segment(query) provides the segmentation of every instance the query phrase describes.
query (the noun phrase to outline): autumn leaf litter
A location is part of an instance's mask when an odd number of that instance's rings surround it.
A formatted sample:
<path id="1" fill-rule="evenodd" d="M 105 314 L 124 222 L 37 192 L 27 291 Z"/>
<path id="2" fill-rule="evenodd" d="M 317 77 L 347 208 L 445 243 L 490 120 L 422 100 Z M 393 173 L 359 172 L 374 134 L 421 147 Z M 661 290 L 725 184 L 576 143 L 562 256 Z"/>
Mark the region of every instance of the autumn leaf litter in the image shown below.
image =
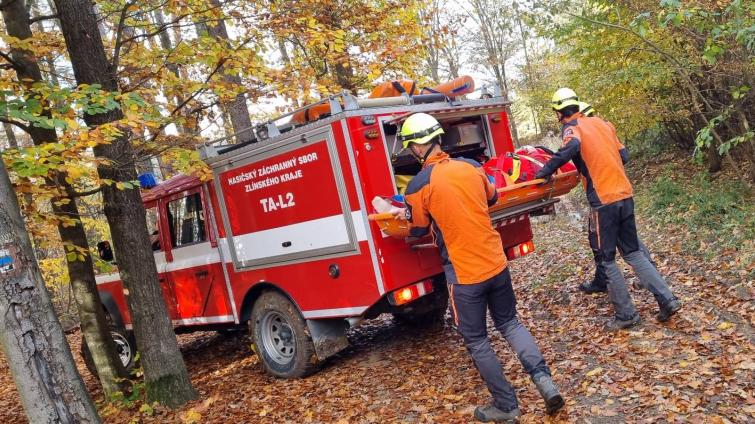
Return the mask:
<path id="1" fill-rule="evenodd" d="M 744 423 L 755 421 L 755 331 L 755 289 L 740 270 L 732 267 L 729 258 L 702 263 L 700 257 L 683 249 L 682 236 L 641 220 L 641 234 L 653 253 L 661 271 L 685 306 L 667 325 L 654 322 L 657 307 L 651 294 L 635 287 L 630 288 L 644 322 L 629 331 L 611 334 L 601 329 L 613 311 L 605 294 L 585 295 L 577 291 L 577 284 L 592 277 L 592 259 L 578 206 L 570 208 L 567 201 L 559 216 L 533 224 L 537 252 L 512 262 L 512 274 L 518 298 L 520 317 L 536 338 L 566 399 L 566 409 L 553 417 L 547 417 L 537 391 L 502 338 L 495 332 L 492 338 L 507 375 L 517 389 L 524 423 L 559 422 L 602 423 L 641 422 Z M 265 374 L 246 336 L 200 333 L 178 336 L 199 399 L 176 411 L 137 404 L 130 408 L 107 407 L 93 377 L 86 371 L 78 355 L 79 334 L 68 335 L 80 370 L 107 422 L 203 423 L 207 422 L 296 423 L 473 422 L 473 407 L 488 402 L 487 392 L 448 317 L 441 329 L 424 330 L 400 326 L 384 315 L 351 331 L 349 348 L 328 362 L 322 371 L 306 379 L 290 381 L 276 379 Z M 4 423 L 26 420 L 5 361 L 0 361 L 0 418 Z M 636 281 L 623 262 L 630 287 Z"/>

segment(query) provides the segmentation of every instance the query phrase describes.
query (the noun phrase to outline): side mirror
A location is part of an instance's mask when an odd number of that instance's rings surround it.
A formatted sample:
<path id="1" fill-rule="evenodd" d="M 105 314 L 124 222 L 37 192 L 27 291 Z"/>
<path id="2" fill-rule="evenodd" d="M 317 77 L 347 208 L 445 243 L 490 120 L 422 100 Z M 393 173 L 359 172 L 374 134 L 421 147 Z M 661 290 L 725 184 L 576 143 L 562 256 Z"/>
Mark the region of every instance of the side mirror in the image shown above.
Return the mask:
<path id="1" fill-rule="evenodd" d="M 98 256 L 104 261 L 109 262 L 113 262 L 114 258 L 113 252 L 109 242 L 107 241 L 102 241 L 97 243 L 98 252 Z"/>

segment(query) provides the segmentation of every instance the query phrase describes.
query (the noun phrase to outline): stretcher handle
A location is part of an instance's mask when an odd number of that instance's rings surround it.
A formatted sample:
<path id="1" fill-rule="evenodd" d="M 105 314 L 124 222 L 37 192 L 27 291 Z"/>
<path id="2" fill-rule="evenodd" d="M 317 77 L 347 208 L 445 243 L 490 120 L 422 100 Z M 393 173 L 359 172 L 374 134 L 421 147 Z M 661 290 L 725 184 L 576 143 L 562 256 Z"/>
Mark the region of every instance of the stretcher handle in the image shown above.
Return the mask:
<path id="1" fill-rule="evenodd" d="M 534 180 L 526 181 L 524 182 L 500 188 L 497 189 L 498 193 L 503 193 L 515 190 L 524 187 L 535 185 L 540 185 L 546 182 L 545 179 L 536 179 Z M 569 177 L 578 171 L 560 172 L 556 173 L 548 184 L 554 188 L 556 180 Z"/>
<path id="2" fill-rule="evenodd" d="M 504 187 L 497 189 L 498 193 L 503 193 L 515 190 L 520 188 L 534 185 L 538 185 L 543 183 L 546 181 L 543 179 L 535 179 L 537 180 L 532 180 L 519 183 L 509 186 Z"/>
<path id="3" fill-rule="evenodd" d="M 376 221 L 392 219 L 396 218 L 401 219 L 402 214 L 395 215 L 389 212 L 384 212 L 386 213 L 382 213 L 370 214 L 368 216 L 368 220 L 372 221 Z"/>

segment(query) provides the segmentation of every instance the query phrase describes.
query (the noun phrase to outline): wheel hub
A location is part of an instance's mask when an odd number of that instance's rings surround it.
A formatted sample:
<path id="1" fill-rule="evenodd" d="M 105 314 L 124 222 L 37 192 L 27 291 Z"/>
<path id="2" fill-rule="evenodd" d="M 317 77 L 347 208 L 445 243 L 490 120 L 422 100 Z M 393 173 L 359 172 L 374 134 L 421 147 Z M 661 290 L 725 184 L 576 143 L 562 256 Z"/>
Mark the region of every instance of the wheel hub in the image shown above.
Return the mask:
<path id="1" fill-rule="evenodd" d="M 130 344 L 126 338 L 121 334 L 117 332 L 111 332 L 111 335 L 115 343 L 116 351 L 124 367 L 130 363 L 132 355 L 132 352 Z"/>
<path id="2" fill-rule="evenodd" d="M 261 327 L 261 337 L 264 349 L 273 361 L 281 365 L 285 365 L 291 362 L 295 354 L 296 347 L 296 343 L 293 331 L 289 322 L 282 314 L 274 311 L 268 311 L 263 317 L 260 323 Z"/>

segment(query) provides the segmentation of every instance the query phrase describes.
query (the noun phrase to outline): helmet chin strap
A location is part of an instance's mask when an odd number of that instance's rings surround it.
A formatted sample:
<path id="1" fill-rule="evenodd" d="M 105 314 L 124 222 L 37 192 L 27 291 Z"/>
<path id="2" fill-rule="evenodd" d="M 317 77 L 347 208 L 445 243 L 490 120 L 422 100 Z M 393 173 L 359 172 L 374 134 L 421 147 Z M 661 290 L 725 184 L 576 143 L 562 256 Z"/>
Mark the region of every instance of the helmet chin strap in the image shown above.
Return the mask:
<path id="1" fill-rule="evenodd" d="M 431 146 L 424 155 L 422 159 L 422 163 L 424 163 L 433 151 L 434 151 L 435 147 L 439 145 L 435 140 L 430 142 Z"/>
<path id="2" fill-rule="evenodd" d="M 437 146 L 440 144 L 436 141 L 434 140 L 430 142 L 431 147 L 428 149 L 422 157 L 414 153 L 414 150 L 410 149 L 411 153 L 420 164 L 424 164 L 424 163 L 428 158 L 435 148 L 435 146 Z"/>

